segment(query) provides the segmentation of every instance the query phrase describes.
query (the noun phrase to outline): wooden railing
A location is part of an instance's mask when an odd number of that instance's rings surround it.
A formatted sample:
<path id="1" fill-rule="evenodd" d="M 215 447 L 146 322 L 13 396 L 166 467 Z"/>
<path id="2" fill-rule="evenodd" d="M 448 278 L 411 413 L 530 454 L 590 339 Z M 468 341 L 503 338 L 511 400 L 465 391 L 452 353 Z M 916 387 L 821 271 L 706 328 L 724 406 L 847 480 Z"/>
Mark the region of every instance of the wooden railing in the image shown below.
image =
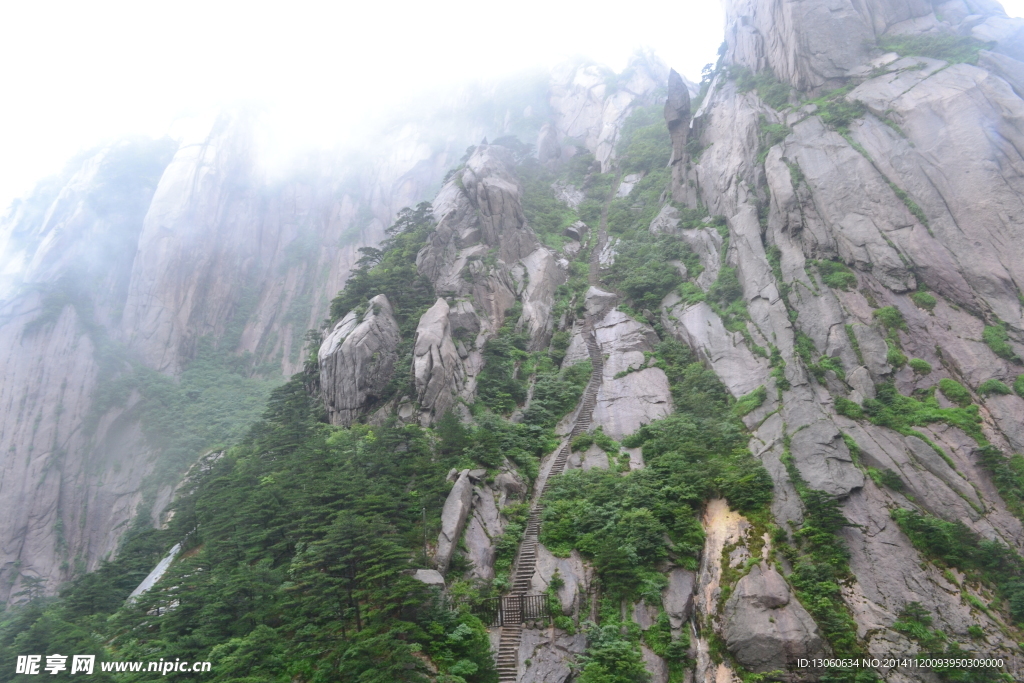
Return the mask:
<path id="1" fill-rule="evenodd" d="M 548 595 L 544 594 L 536 594 L 530 595 L 521 594 L 485 599 L 472 606 L 472 613 L 477 616 L 489 627 L 496 627 L 510 625 L 518 625 L 528 621 L 551 617 Z"/>

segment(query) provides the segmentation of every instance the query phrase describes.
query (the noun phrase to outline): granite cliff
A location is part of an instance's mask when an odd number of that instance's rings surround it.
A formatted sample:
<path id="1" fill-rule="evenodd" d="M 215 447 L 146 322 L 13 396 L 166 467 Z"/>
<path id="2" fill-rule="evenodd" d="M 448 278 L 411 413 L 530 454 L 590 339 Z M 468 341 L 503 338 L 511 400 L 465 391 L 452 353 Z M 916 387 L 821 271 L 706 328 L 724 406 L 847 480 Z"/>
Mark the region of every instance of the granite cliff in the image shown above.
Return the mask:
<path id="1" fill-rule="evenodd" d="M 437 485 L 446 495 L 401 504 L 394 515 L 413 513 L 405 537 L 432 537 L 407 553 L 413 579 L 460 599 L 488 625 L 494 661 L 459 660 L 429 646 L 404 668 L 437 680 L 586 681 L 877 680 L 964 680 L 965 672 L 797 667 L 798 658 L 945 655 L 1019 657 L 1024 619 L 1024 83 L 1024 25 L 990 1 L 729 0 L 724 47 L 699 86 L 643 54 L 618 76 L 590 64 L 555 69 L 527 124 L 515 130 L 477 121 L 469 151 L 435 150 L 355 191 L 327 172 L 272 187 L 258 177 L 243 119 L 224 118 L 197 144 L 135 143 L 85 159 L 74 175 L 17 208 L 8 220 L 2 355 L 3 519 L 6 591 L 56 584 L 110 553 L 145 499 L 153 524 L 174 493 L 174 477 L 148 492 L 144 485 L 166 453 L 146 435 L 143 385 L 128 385 L 114 402 L 102 378 L 146 369 L 187 381 L 196 359 L 225 347 L 252 378 L 269 366 L 291 374 L 324 411 L 326 443 L 359 455 L 395 438 L 389 462 L 418 457 L 449 472 L 430 483 L 414 472 L 395 501 Z M 146 160 L 112 201 L 101 190 L 124 150 Z M 272 561 L 301 573 L 311 551 L 303 539 Z M 363 628 L 359 600 L 338 618 L 343 639 Z M 245 491 L 275 487 L 276 471 L 241 481 Z M 484 605 L 511 598 L 519 606 L 506 621 Z M 540 594 L 546 614 L 528 618 L 520 600 Z"/>

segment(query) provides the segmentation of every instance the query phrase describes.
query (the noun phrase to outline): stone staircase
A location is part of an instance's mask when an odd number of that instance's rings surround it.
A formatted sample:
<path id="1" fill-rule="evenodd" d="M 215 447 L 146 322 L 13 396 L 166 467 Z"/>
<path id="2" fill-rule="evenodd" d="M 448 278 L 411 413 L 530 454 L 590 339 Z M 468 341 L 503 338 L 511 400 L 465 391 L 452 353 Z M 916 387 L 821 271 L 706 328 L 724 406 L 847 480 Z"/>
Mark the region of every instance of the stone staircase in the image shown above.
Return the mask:
<path id="1" fill-rule="evenodd" d="M 512 573 L 511 595 L 523 595 L 530 591 L 533 576 L 536 566 L 537 548 L 543 507 L 540 503 L 551 477 L 560 475 L 564 470 L 570 454 L 572 440 L 589 430 L 598 392 L 601 385 L 603 373 L 603 359 L 592 327 L 589 323 L 584 325 L 582 330 L 592 365 L 592 374 L 583 395 L 573 428 L 565 442 L 557 453 L 547 474 L 535 493 L 526 528 L 521 542 Z M 502 626 L 497 661 L 497 668 L 500 683 L 516 683 L 518 679 L 518 663 L 523 624 L 512 615 L 506 619 L 514 624 Z"/>

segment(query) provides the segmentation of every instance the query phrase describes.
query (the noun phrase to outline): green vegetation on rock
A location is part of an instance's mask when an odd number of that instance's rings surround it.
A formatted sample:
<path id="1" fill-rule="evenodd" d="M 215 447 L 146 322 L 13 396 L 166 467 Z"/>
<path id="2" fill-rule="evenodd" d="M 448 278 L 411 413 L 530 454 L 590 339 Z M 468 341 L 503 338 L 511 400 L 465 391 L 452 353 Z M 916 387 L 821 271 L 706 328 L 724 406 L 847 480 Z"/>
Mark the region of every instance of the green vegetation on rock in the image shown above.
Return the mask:
<path id="1" fill-rule="evenodd" d="M 567 239 L 562 233 L 570 225 L 579 219 L 578 214 L 556 197 L 552 185 L 556 179 L 555 175 L 543 167 L 536 159 L 529 157 L 517 166 L 516 170 L 523 187 L 522 206 L 528 225 L 534 230 L 545 245 L 557 250 L 562 248 Z"/>
<path id="2" fill-rule="evenodd" d="M 983 340 L 996 355 L 1007 360 L 1020 362 L 1020 360 L 1008 342 L 1009 336 L 1006 330 L 1005 324 L 1000 322 L 996 325 L 985 327 L 983 333 Z"/>
<path id="3" fill-rule="evenodd" d="M 753 391 L 739 398 L 733 407 L 733 413 L 738 417 L 743 417 L 763 405 L 767 398 L 767 391 L 763 385 L 758 387 Z"/>
<path id="4" fill-rule="evenodd" d="M 949 378 L 944 378 L 939 381 L 938 387 L 942 394 L 951 401 L 962 407 L 971 406 L 972 400 L 970 392 L 961 384 Z"/>
<path id="5" fill-rule="evenodd" d="M 920 56 L 943 60 L 952 63 L 963 63 L 976 64 L 980 49 L 990 49 L 992 45 L 967 36 L 941 35 L 895 35 L 881 37 L 878 42 L 878 47 L 887 52 L 895 52 L 905 57 Z"/>
<path id="6" fill-rule="evenodd" d="M 801 475 L 787 449 L 782 459 L 804 507 L 804 521 L 793 535 L 793 542 L 789 544 L 786 532 L 780 528 L 775 532 L 776 549 L 792 564 L 793 570 L 786 578 L 805 607 L 815 620 L 836 655 L 842 657 L 856 657 L 864 654 L 864 648 L 858 640 L 856 624 L 842 597 L 842 585 L 852 577 L 849 565 L 849 552 L 844 541 L 837 533 L 850 524 L 840 510 L 838 501 L 827 493 L 809 488 Z M 850 668 L 833 668 L 829 670 L 829 680 L 855 682 L 878 679 L 871 671 L 860 671 Z"/>
<path id="7" fill-rule="evenodd" d="M 1024 622 L 1024 558 L 1000 542 L 982 538 L 960 522 L 949 522 L 924 513 L 906 509 L 896 509 L 891 512 L 892 517 L 920 552 L 940 566 L 953 567 L 967 573 L 971 580 L 981 580 L 994 587 L 1001 598 L 1006 601 L 1008 610 L 1013 620 L 1019 624 Z"/>
<path id="8" fill-rule="evenodd" d="M 871 479 L 879 486 L 885 486 L 895 491 L 900 492 L 904 491 L 905 485 L 901 477 L 893 470 L 886 468 L 881 469 L 871 468 L 867 468 L 867 472 Z"/>
<path id="9" fill-rule="evenodd" d="M 769 124 L 763 115 L 759 120 L 760 145 L 758 155 L 756 160 L 758 164 L 763 164 L 771 148 L 780 143 L 792 132 L 792 129 L 784 124 Z"/>
<path id="10" fill-rule="evenodd" d="M 941 631 L 931 628 L 932 618 L 928 611 L 918 602 L 910 602 L 903 608 L 892 628 L 919 644 L 921 654 L 925 656 L 918 659 L 941 657 L 949 661 L 952 666 L 940 666 L 932 669 L 941 681 L 961 683 L 979 683 L 1003 681 L 1007 680 L 998 670 L 991 668 L 982 669 L 956 666 L 956 660 L 964 660 L 972 658 L 972 653 L 964 649 L 955 641 Z M 982 629 L 975 624 L 968 628 L 968 633 L 973 639 L 984 635 Z"/>
<path id="11" fill-rule="evenodd" d="M 998 395 L 1009 395 L 1013 393 L 1009 386 L 997 379 L 993 378 L 983 382 L 979 385 L 977 390 L 979 394 L 983 396 Z"/>
<path id="12" fill-rule="evenodd" d="M 713 372 L 704 367 L 686 346 L 669 340 L 658 346 L 658 363 L 668 375 L 677 412 L 645 426 L 622 442 L 628 448 L 642 447 L 647 468 L 623 475 L 605 470 L 571 470 L 549 482 L 540 541 L 556 554 L 565 555 L 574 547 L 593 560 L 606 595 L 635 598 L 650 592 L 660 596 L 662 577 L 656 566 L 665 559 L 694 569 L 704 538 L 697 514 L 704 500 L 723 495 L 732 507 L 755 517 L 766 516 L 772 493 L 772 482 L 765 468 L 747 451 L 744 428 L 729 411 L 730 398 Z"/>
<path id="13" fill-rule="evenodd" d="M 913 302 L 919 307 L 930 312 L 933 311 L 937 303 L 937 299 L 933 295 L 926 291 L 918 291 L 911 294 L 910 296 Z"/>
<path id="14" fill-rule="evenodd" d="M 517 304 L 514 308 L 506 312 L 505 322 L 497 334 L 485 343 L 483 353 L 485 364 L 479 375 L 477 389 L 478 400 L 484 405 L 498 414 L 507 415 L 526 400 L 528 389 L 526 378 L 519 373 L 519 366 L 528 356 L 526 349 L 529 339 L 525 333 L 516 331 L 515 327 L 521 312 L 521 304 Z"/>
<path id="15" fill-rule="evenodd" d="M 923 392 L 917 398 L 901 395 L 892 383 L 885 383 L 878 386 L 875 399 L 866 399 L 863 404 L 864 412 L 872 423 L 893 429 L 904 434 L 912 434 L 912 426 L 923 426 L 934 423 L 944 423 L 961 429 L 980 444 L 985 441 L 980 428 L 981 419 L 977 405 L 969 405 L 965 407 L 941 408 L 932 390 Z"/>
<path id="16" fill-rule="evenodd" d="M 926 375 L 931 373 L 933 369 L 930 363 L 922 359 L 916 358 L 909 359 L 909 365 L 916 374 L 922 375 Z"/>
<path id="17" fill-rule="evenodd" d="M 392 226 L 387 231 L 388 236 L 378 248 L 363 248 L 359 250 L 363 255 L 341 292 L 330 304 L 331 321 L 337 321 L 350 311 L 365 305 L 369 299 L 382 293 L 388 297 L 404 340 L 411 340 L 422 313 L 437 301 L 432 284 L 416 270 L 416 255 L 425 244 L 427 237 L 435 229 L 431 205 L 424 201 L 414 209 L 403 209 Z"/>
<path id="18" fill-rule="evenodd" d="M 990 473 L 995 484 L 1008 509 L 1019 518 L 1024 517 L 1024 456 L 1016 453 L 1008 458 L 997 448 L 991 445 L 986 445 L 978 450 L 978 459 L 980 464 Z"/>
<path id="19" fill-rule="evenodd" d="M 848 101 L 845 96 L 853 89 L 853 85 L 847 85 L 824 94 L 809 103 L 817 106 L 816 113 L 826 126 L 841 133 L 847 133 L 850 125 L 853 121 L 866 115 L 867 109 L 865 105 L 859 101 Z"/>
<path id="20" fill-rule="evenodd" d="M 887 331 L 906 330 L 906 324 L 900 311 L 891 305 L 883 308 L 878 309 L 873 312 L 873 317 L 877 319 Z"/>
<path id="21" fill-rule="evenodd" d="M 616 245 L 617 253 L 614 263 L 606 274 L 605 281 L 611 286 L 626 295 L 633 308 L 637 310 L 647 309 L 656 311 L 667 294 L 684 282 L 679 270 L 672 262 L 677 261 L 684 264 L 689 272 L 701 272 L 700 260 L 686 244 L 679 239 L 663 235 L 652 235 L 644 230 L 638 232 Z"/>
<path id="22" fill-rule="evenodd" d="M 789 99 L 791 88 L 778 80 L 770 70 L 766 70 L 755 73 L 743 67 L 730 67 L 729 72 L 730 78 L 735 78 L 737 90 L 742 93 L 756 91 L 761 100 L 770 107 L 777 110 L 786 107 L 789 103 Z"/>
<path id="23" fill-rule="evenodd" d="M 846 291 L 857 286 L 857 278 L 854 272 L 847 266 L 843 263 L 836 261 L 813 261 L 820 274 L 825 285 L 832 288 Z"/>

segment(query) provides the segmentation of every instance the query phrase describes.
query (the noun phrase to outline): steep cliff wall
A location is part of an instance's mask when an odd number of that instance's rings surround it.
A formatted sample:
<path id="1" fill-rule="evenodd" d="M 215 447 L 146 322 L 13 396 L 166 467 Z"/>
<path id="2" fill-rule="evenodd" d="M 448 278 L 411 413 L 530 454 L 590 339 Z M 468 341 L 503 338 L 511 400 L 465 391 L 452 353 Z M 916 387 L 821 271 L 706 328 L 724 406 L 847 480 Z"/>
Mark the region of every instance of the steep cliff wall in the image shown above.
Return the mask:
<path id="1" fill-rule="evenodd" d="M 710 89 L 688 128 L 687 150 L 676 159 L 674 197 L 725 218 L 723 266 L 735 268 L 750 317 L 741 330 L 713 333 L 721 317 L 705 305 L 674 294 L 663 305 L 665 326 L 701 351 L 736 399 L 766 388 L 763 402 L 743 419 L 752 432 L 751 447 L 774 477 L 776 522 L 795 531 L 805 521 L 807 489 L 836 495 L 850 524 L 841 532 L 853 581 L 842 593 L 867 653 L 911 652 L 919 646 L 893 627 L 909 603 L 920 602 L 934 619 L 934 627 L 965 643 L 973 621 L 985 633 L 977 651 L 1010 653 L 1014 648 L 999 617 L 979 612 L 909 539 L 889 511 L 902 507 L 965 525 L 981 538 L 996 540 L 1019 552 L 1024 546 L 1020 520 L 1011 513 L 992 474 L 1019 448 L 1022 399 L 986 388 L 1010 386 L 1023 371 L 1021 208 L 1024 186 L 1021 127 L 1024 103 L 997 63 L 1013 66 L 1021 24 L 990 4 L 734 2 L 728 8 L 727 47 Z M 955 381 L 966 388 L 959 402 L 977 409 L 978 422 L 958 423 L 952 414 L 913 415 L 918 400 L 948 411 L 957 409 Z M 709 613 L 731 643 L 739 627 L 728 609 Z M 739 649 L 732 650 L 741 664 L 754 665 Z M 880 471 L 896 472 L 898 480 L 878 478 Z"/>

